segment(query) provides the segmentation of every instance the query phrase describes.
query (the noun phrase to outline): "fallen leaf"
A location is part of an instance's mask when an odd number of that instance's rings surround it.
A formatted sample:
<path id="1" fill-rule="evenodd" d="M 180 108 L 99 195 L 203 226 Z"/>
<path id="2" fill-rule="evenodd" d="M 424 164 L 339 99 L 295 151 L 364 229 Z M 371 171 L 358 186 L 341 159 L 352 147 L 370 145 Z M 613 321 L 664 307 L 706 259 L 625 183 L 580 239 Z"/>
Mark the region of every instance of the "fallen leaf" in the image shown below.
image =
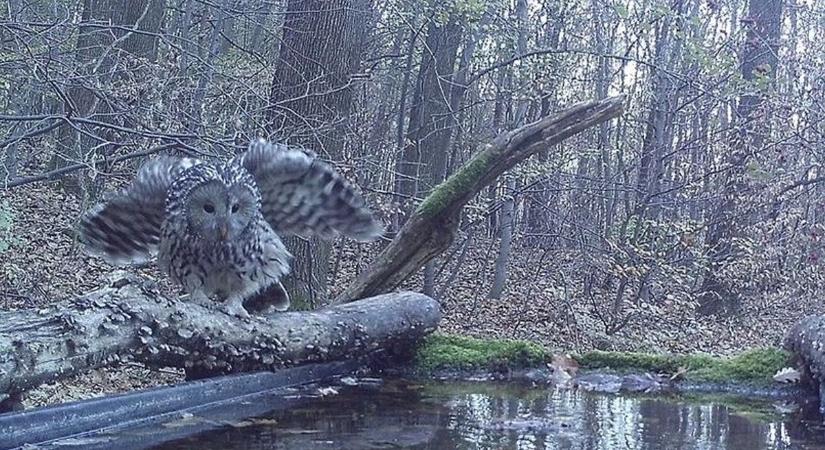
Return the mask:
<path id="1" fill-rule="evenodd" d="M 337 395 L 339 393 L 338 392 L 335 388 L 331 387 L 320 387 L 322 388 L 318 388 L 318 393 L 323 396 L 333 395 Z"/>
<path id="2" fill-rule="evenodd" d="M 195 425 L 203 423 L 211 423 L 211 421 L 202 417 L 195 416 L 190 413 L 182 413 L 179 418 L 168 422 L 163 423 L 162 426 L 166 428 L 175 428 Z"/>
<path id="3" fill-rule="evenodd" d="M 242 428 L 250 426 L 263 425 L 274 425 L 278 424 L 278 421 L 274 419 L 264 418 L 252 418 L 244 420 L 238 422 L 230 423 L 230 426 L 237 428 Z"/>
<path id="4" fill-rule="evenodd" d="M 800 380 L 800 373 L 795 369 L 790 367 L 786 367 L 777 371 L 773 378 L 774 381 L 782 383 L 798 383 Z"/>
<path id="5" fill-rule="evenodd" d="M 349 386 L 356 386 L 358 383 L 356 379 L 352 377 L 344 377 L 340 379 L 341 384 Z"/>
<path id="6" fill-rule="evenodd" d="M 688 370 L 686 367 L 681 366 L 677 368 L 676 372 L 669 377 L 669 381 L 677 381 L 683 379 L 686 374 L 687 374 Z"/>
<path id="7" fill-rule="evenodd" d="M 563 355 L 559 354 L 554 354 L 550 363 L 549 366 L 551 368 L 556 372 L 563 372 L 571 377 L 575 376 L 575 375 L 579 368 L 579 365 L 575 359 L 574 359 L 568 354 Z"/>

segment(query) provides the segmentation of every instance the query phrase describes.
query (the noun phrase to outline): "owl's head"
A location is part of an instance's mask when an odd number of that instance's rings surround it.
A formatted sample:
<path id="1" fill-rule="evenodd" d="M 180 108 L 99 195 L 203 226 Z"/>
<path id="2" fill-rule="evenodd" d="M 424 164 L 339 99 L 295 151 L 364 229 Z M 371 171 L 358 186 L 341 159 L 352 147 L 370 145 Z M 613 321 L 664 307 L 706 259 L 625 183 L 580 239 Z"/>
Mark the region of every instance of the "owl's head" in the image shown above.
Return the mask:
<path id="1" fill-rule="evenodd" d="M 258 207 L 257 196 L 250 186 L 241 184 L 227 184 L 223 180 L 215 179 L 199 185 L 189 192 L 187 204 L 187 214 L 190 230 L 205 240 L 216 243 L 232 242 L 238 239 L 255 217 Z"/>

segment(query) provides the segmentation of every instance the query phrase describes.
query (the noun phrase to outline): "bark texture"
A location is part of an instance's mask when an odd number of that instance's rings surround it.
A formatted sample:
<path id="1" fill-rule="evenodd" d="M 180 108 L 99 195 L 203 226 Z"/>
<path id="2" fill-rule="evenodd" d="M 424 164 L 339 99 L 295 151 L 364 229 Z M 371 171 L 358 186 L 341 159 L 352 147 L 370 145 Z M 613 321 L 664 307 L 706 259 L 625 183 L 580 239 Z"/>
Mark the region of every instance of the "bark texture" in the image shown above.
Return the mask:
<path id="1" fill-rule="evenodd" d="M 784 341 L 784 347 L 799 359 L 803 368 L 803 381 L 809 382 L 819 395 L 820 401 L 820 412 L 825 405 L 825 369 L 825 316 L 809 316 L 796 324 L 788 331 Z"/>
<path id="2" fill-rule="evenodd" d="M 447 159 L 454 115 L 450 103 L 451 82 L 462 32 L 462 27 L 457 18 L 451 15 L 444 25 L 435 20 L 429 24 L 425 46 L 412 100 L 406 145 L 397 164 L 398 175 L 396 191 L 411 198 L 417 198 L 421 193 L 426 193 L 445 178 Z"/>
<path id="3" fill-rule="evenodd" d="M 438 303 L 420 294 L 404 292 L 383 295 L 346 305 L 309 312 L 290 312 L 243 320 L 201 306 L 163 297 L 148 281 L 121 273 L 117 274 L 109 286 L 94 292 L 58 303 L 48 308 L 0 313 L 0 394 L 15 394 L 48 382 L 130 358 L 155 367 L 169 366 L 186 368 L 188 372 L 201 376 L 260 370 L 270 370 L 308 363 L 349 359 L 367 355 L 377 351 L 404 352 L 414 342 L 436 327 L 440 317 Z"/>

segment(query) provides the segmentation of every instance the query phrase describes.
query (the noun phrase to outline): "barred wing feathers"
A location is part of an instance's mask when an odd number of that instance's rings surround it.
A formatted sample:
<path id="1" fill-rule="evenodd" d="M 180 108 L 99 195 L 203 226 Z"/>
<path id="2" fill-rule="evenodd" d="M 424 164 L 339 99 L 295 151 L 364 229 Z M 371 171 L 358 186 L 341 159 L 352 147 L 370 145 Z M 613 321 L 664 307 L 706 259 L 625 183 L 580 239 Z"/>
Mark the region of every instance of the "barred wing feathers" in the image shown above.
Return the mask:
<path id="1" fill-rule="evenodd" d="M 165 205 L 168 188 L 183 171 L 201 162 L 195 159 L 164 156 L 150 160 L 140 168 L 135 179 L 129 187 L 115 194 L 92 209 L 81 218 L 79 226 L 80 241 L 88 253 L 102 257 L 112 264 L 120 265 L 145 262 L 157 253 L 161 235 L 161 226 L 165 217 Z"/>
<path id="2" fill-rule="evenodd" d="M 384 229 L 366 206 L 362 197 L 355 188 L 329 165 L 302 151 L 290 149 L 283 145 L 269 143 L 263 140 L 251 142 L 249 149 L 242 157 L 241 163 L 254 177 L 262 197 L 262 214 L 276 232 L 283 235 L 317 236 L 327 239 L 333 238 L 339 234 L 361 241 L 375 240 L 383 234 Z"/>

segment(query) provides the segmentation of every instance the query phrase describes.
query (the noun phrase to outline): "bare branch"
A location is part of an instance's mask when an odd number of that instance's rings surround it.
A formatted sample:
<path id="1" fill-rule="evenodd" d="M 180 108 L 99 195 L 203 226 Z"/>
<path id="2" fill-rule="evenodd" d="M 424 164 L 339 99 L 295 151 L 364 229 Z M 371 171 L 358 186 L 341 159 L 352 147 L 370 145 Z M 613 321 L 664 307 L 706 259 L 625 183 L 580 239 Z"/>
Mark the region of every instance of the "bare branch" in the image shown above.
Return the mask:
<path id="1" fill-rule="evenodd" d="M 616 96 L 600 101 L 583 102 L 558 113 L 499 136 L 483 150 L 448 179 L 433 190 L 408 220 L 389 246 L 377 256 L 373 262 L 334 302 L 342 303 L 366 296 L 388 291 L 396 287 L 428 261 L 438 255 L 452 243 L 462 208 L 466 203 L 503 173 L 534 154 L 592 126 L 619 116 L 623 110 L 624 96 Z"/>

